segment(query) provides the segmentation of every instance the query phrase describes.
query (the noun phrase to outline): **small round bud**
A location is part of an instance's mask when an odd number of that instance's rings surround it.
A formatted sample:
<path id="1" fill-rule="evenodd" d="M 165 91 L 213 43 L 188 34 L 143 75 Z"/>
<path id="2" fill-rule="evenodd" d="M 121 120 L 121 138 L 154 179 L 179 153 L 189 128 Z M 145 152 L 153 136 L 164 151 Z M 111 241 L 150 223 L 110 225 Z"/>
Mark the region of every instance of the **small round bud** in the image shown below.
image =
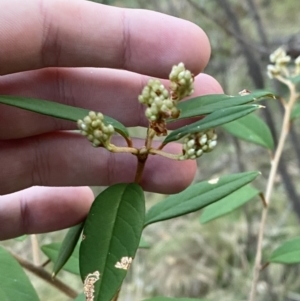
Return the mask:
<path id="1" fill-rule="evenodd" d="M 114 131 L 114 127 L 110 124 L 107 126 L 108 132 L 108 133 L 113 134 L 115 130 Z"/>
<path id="2" fill-rule="evenodd" d="M 188 148 L 187 153 L 190 157 L 191 156 L 195 154 L 195 149 L 193 148 L 189 149 Z"/>
<path id="3" fill-rule="evenodd" d="M 85 124 L 81 124 L 80 127 L 83 131 L 86 131 L 87 129 L 87 125 Z"/>
<path id="4" fill-rule="evenodd" d="M 89 116 L 85 116 L 87 117 L 84 117 L 83 122 L 84 120 L 84 123 L 88 125 L 89 124 L 92 122 L 91 118 Z"/>
<path id="5" fill-rule="evenodd" d="M 197 149 L 196 156 L 199 157 L 203 154 L 203 150 L 202 149 L 199 149 L 198 151 Z"/>
<path id="6" fill-rule="evenodd" d="M 104 118 L 103 114 L 101 113 L 97 113 L 97 118 L 101 120 L 105 119 Z"/>
<path id="7" fill-rule="evenodd" d="M 198 139 L 200 140 L 198 140 L 201 145 L 203 145 L 207 142 L 208 138 L 207 140 L 207 136 L 208 135 L 204 134 Z"/>
<path id="8" fill-rule="evenodd" d="M 189 140 L 187 144 L 188 148 L 192 148 L 195 144 L 195 140 L 193 139 L 191 140 Z"/>
<path id="9" fill-rule="evenodd" d="M 94 111 L 90 111 L 89 113 L 89 117 L 92 119 L 95 119 L 96 117 L 96 113 Z"/>
<path id="10" fill-rule="evenodd" d="M 208 147 L 211 149 L 215 148 L 216 144 L 217 146 L 217 141 L 216 140 L 212 140 L 214 141 L 211 141 L 208 143 Z"/>
<path id="11" fill-rule="evenodd" d="M 101 131 L 97 129 L 97 130 L 94 131 L 94 137 L 99 138 L 102 136 L 102 132 Z"/>

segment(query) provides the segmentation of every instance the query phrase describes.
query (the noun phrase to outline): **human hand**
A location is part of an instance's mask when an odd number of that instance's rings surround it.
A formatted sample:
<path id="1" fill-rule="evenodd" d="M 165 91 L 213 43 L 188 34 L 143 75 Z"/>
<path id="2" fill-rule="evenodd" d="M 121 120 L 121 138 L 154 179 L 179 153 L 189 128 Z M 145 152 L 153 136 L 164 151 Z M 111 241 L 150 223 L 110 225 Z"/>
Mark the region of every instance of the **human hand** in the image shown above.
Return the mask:
<path id="1" fill-rule="evenodd" d="M 207 64 L 210 54 L 210 47 L 207 37 L 200 28 L 189 22 L 150 11 L 123 9 L 101 5 L 81 0 L 55 0 L 51 1 L 33 0 L 25 4 L 20 0 L 2 0 L 0 6 L 0 95 L 17 95 L 50 100 L 99 111 L 118 120 L 127 126 L 147 126 L 147 121 L 144 115 L 144 108 L 136 99 L 149 77 L 167 78 L 172 66 L 182 61 L 194 74 L 199 74 Z M 0 195 L 0 239 L 6 239 L 26 233 L 38 233 L 52 231 L 71 226 L 83 220 L 93 200 L 93 195 L 90 189 L 81 185 L 110 185 L 114 183 L 131 181 L 134 177 L 136 158 L 128 154 L 112 154 L 101 148 L 94 149 L 85 138 L 71 132 L 77 126 L 73 123 L 6 106 L 0 104 Z M 147 162 L 141 185 L 147 190 L 162 193 L 175 193 L 189 185 L 196 170 L 196 161 L 179 162 L 152 155 Z M 215 80 L 201 73 L 195 80 L 195 95 L 222 92 L 221 88 Z M 175 143 L 165 148 L 170 152 L 180 152 L 181 147 Z M 143 141 L 134 140 L 135 146 Z M 118 145 L 122 139 L 117 137 Z"/>

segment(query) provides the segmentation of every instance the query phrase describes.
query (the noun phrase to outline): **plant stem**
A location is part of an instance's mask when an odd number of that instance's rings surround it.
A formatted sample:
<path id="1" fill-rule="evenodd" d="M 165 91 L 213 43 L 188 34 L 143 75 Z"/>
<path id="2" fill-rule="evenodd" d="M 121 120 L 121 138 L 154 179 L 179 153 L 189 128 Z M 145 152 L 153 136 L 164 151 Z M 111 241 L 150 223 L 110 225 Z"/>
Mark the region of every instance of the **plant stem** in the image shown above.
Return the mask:
<path id="1" fill-rule="evenodd" d="M 41 267 L 35 265 L 27 261 L 21 257 L 15 254 L 11 253 L 11 254 L 18 262 L 22 267 L 31 272 L 35 275 L 42 279 L 62 292 L 69 297 L 73 299 L 77 297 L 78 293 L 70 287 L 61 281 L 57 279 L 53 279 L 51 275 L 51 274 L 46 271 Z"/>
<path id="2" fill-rule="evenodd" d="M 33 263 L 37 266 L 41 265 L 40 264 L 40 260 L 39 247 L 38 239 L 36 234 L 31 234 L 33 235 L 30 235 L 31 244 L 32 248 L 32 253 Z"/>
<path id="3" fill-rule="evenodd" d="M 138 184 L 141 182 L 142 177 L 146 161 L 147 157 L 146 159 L 140 159 L 138 156 L 137 158 L 138 160 L 136 173 L 135 177 L 135 181 L 134 182 Z"/>
<path id="4" fill-rule="evenodd" d="M 178 159 L 181 154 L 173 154 L 162 151 L 158 149 L 152 149 L 152 147 L 149 151 L 150 154 L 163 156 L 164 157 L 175 160 L 179 160 Z"/>
<path id="5" fill-rule="evenodd" d="M 145 147 L 142 148 L 138 150 L 137 157 L 138 160 L 136 173 L 135 178 L 135 183 L 140 183 L 140 181 L 141 181 L 144 169 L 148 157 L 149 149 L 151 148 L 152 142 L 156 134 L 154 130 L 149 126 L 147 131 L 147 135 L 145 141 Z"/>
<path id="6" fill-rule="evenodd" d="M 253 277 L 249 299 L 249 301 L 254 301 L 256 297 L 257 285 L 261 268 L 262 249 L 265 227 L 273 189 L 279 163 L 282 154 L 286 139 L 288 135 L 290 126 L 290 118 L 292 109 L 296 101 L 299 96 L 296 92 L 296 89 L 294 84 L 278 75 L 277 79 L 283 83 L 288 86 L 290 93 L 289 101 L 284 104 L 284 116 L 278 145 L 275 152 L 275 155 L 271 162 L 271 169 L 269 175 L 265 193 L 265 205 L 263 208 L 260 225 L 259 231 L 258 235 L 257 248 L 254 267 L 253 272 Z"/>
<path id="7" fill-rule="evenodd" d="M 112 144 L 110 144 L 107 148 L 110 152 L 117 153 L 125 153 L 138 154 L 138 149 L 131 147 L 119 147 Z"/>

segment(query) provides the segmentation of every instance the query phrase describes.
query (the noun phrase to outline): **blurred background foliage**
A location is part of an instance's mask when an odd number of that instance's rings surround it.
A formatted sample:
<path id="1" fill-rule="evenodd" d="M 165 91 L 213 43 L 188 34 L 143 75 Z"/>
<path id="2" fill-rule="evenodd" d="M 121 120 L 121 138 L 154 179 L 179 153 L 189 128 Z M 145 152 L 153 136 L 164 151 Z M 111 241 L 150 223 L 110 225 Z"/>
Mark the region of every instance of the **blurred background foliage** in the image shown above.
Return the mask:
<path id="1" fill-rule="evenodd" d="M 144 237 L 151 247 L 139 251 L 121 292 L 120 301 L 137 301 L 147 297 L 158 295 L 181 297 L 203 298 L 213 301 L 230 301 L 247 300 L 252 278 L 252 269 L 256 246 L 256 239 L 262 206 L 260 199 L 256 198 L 245 206 L 228 215 L 204 225 L 199 222 L 200 213 L 195 213 L 173 220 L 151 225 L 144 233 Z M 286 89 L 266 77 L 266 70 L 269 54 L 282 45 L 292 57 L 300 56 L 300 41 L 299 0 L 183 0 L 104 0 L 95 2 L 122 7 L 149 9 L 192 21 L 202 27 L 209 36 L 212 48 L 211 60 L 205 71 L 216 78 L 222 85 L 226 94 L 235 94 L 244 89 L 254 90 L 263 88 L 284 95 Z M 299 235 L 300 208 L 299 173 L 300 164 L 299 121 L 295 121 L 291 130 L 290 139 L 280 165 L 272 204 L 267 224 L 264 247 L 265 258 L 284 240 Z M 270 167 L 269 155 L 265 149 L 246 142 L 239 141 L 218 128 L 219 144 L 215 151 L 198 160 L 199 169 L 195 181 L 205 180 L 211 177 L 247 170 L 260 170 L 263 174 L 254 184 L 263 192 Z M 300 269 L 298 265 L 288 266 L 273 264 L 263 269 L 258 287 L 258 301 L 296 301 L 300 300 Z M 268 107 L 260 113 L 269 125 L 276 142 L 282 114 L 282 108 L 279 102 L 270 100 L 264 104 Z M 69 299 L 36 277 L 29 274 L 42 300 L 61 301 Z M 12 240 L 1 243 L 31 260 L 30 239 L 20 242 Z M 65 230 L 55 233 L 39 235 L 40 244 L 62 240 Z M 80 281 L 74 276 L 62 271 L 60 277 L 80 292 L 82 287 Z M 149 207 L 164 197 L 147 193 Z"/>

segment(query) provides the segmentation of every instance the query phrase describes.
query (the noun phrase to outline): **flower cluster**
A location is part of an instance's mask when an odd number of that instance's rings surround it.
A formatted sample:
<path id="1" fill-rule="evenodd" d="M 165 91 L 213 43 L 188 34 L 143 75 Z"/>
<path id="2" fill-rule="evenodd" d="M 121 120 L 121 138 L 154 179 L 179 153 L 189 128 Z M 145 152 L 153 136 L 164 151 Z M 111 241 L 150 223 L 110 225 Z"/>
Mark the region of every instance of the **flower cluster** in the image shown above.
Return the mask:
<path id="1" fill-rule="evenodd" d="M 168 91 L 161 82 L 157 79 L 150 79 L 149 81 L 138 98 L 140 103 L 145 104 L 147 107 L 145 114 L 148 119 L 154 127 L 157 122 L 160 127 L 164 121 L 169 118 L 178 118 L 180 113 L 179 109 L 177 107 L 177 103 L 183 98 L 190 95 L 194 92 L 193 88 L 193 84 L 194 78 L 190 71 L 185 69 L 184 64 L 180 63 L 179 65 L 173 67 L 169 77 L 171 82 L 170 91 L 170 96 Z"/>
<path id="2" fill-rule="evenodd" d="M 87 137 L 88 140 L 91 141 L 94 147 L 105 146 L 106 146 L 110 143 L 110 139 L 112 135 L 113 135 L 115 131 L 113 126 L 110 124 L 106 126 L 103 122 L 104 118 L 103 114 L 91 111 L 83 120 L 78 120 L 77 124 L 81 134 Z"/>
<path id="3" fill-rule="evenodd" d="M 146 117 L 152 122 L 157 121 L 163 119 L 167 119 L 171 117 L 174 118 L 178 117 L 180 111 L 176 107 L 176 105 L 173 100 L 169 98 L 169 93 L 162 83 L 157 79 L 150 79 L 147 84 L 144 88 L 141 94 L 138 98 L 140 103 L 142 103 L 148 106 L 145 112 Z"/>
<path id="4" fill-rule="evenodd" d="M 217 135 L 214 130 L 215 129 L 209 129 L 209 130 L 197 133 L 191 134 L 186 137 L 183 142 L 183 153 L 179 158 L 179 160 L 195 159 L 199 157 L 204 153 L 209 152 L 213 150 L 217 144 Z"/>
<path id="5" fill-rule="evenodd" d="M 178 66 L 174 65 L 169 76 L 169 78 L 171 82 L 171 86 L 170 86 L 172 98 L 173 100 L 178 102 L 179 101 L 185 97 L 190 95 L 194 93 L 194 88 L 193 86 L 194 78 L 192 74 L 189 70 L 186 70 L 184 64 L 179 62 Z"/>
<path id="6" fill-rule="evenodd" d="M 270 56 L 270 62 L 272 63 L 274 63 L 267 66 L 267 73 L 270 78 L 273 78 L 279 75 L 284 75 L 286 76 L 288 72 L 287 68 L 287 64 L 291 61 L 291 57 L 287 55 L 286 51 L 282 48 L 278 48 L 277 50 L 273 52 Z"/>
<path id="7" fill-rule="evenodd" d="M 270 56 L 270 62 L 274 64 L 269 64 L 267 67 L 267 73 L 270 78 L 273 78 L 277 76 L 281 76 L 288 77 L 290 76 L 290 72 L 288 68 L 288 64 L 291 62 L 291 58 L 286 52 L 283 48 L 278 48 L 277 50 L 273 52 Z M 300 74 L 300 56 L 294 61 L 295 65 L 295 68 L 293 76 Z"/>

